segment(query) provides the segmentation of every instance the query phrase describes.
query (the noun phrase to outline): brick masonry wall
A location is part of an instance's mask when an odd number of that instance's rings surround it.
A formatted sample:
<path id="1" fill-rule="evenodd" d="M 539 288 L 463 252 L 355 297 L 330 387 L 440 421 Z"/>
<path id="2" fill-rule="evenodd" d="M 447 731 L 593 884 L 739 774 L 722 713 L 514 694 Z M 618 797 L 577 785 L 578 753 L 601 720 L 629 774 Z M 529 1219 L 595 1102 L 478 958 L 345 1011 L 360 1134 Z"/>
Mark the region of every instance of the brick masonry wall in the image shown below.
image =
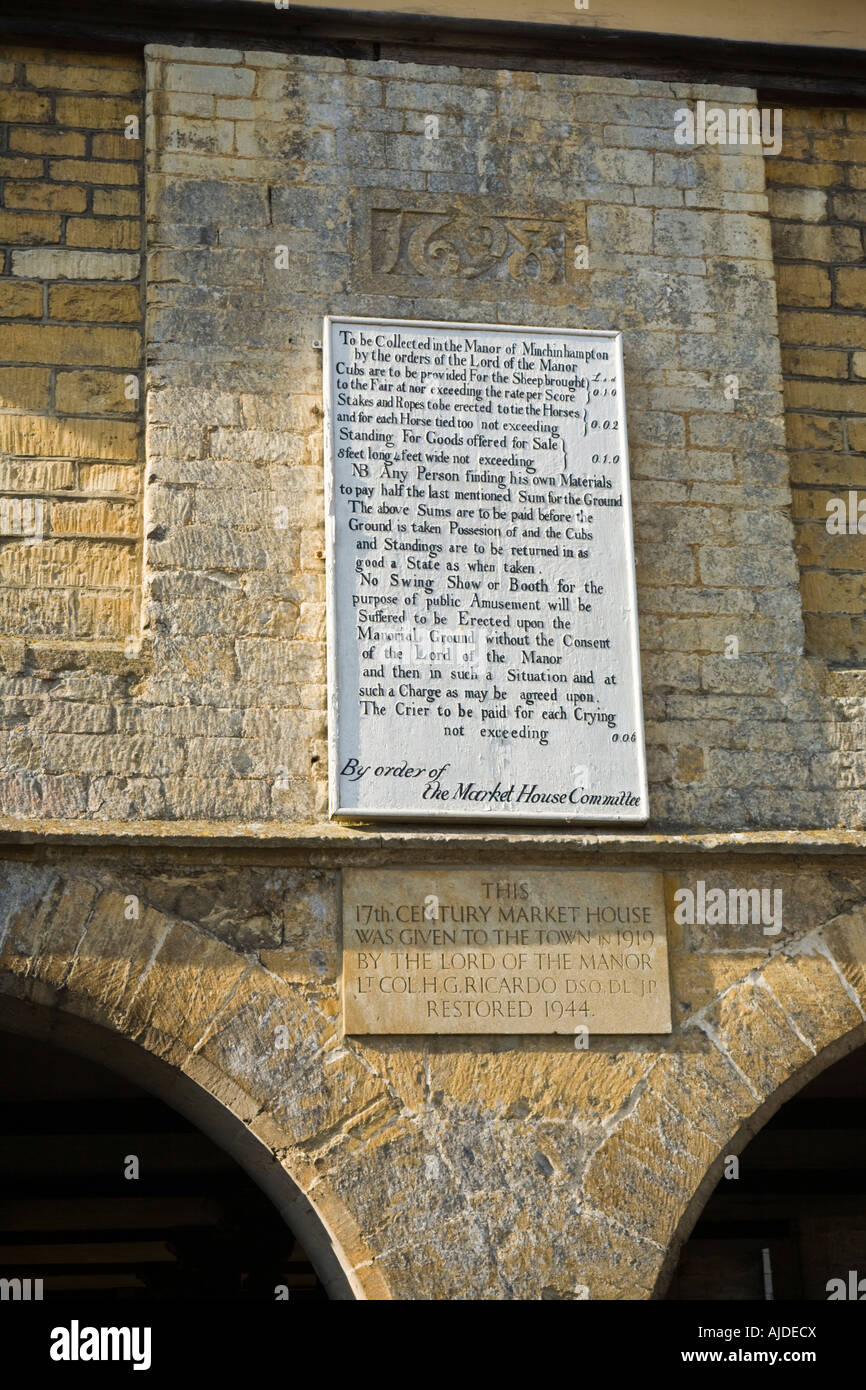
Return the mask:
<path id="1" fill-rule="evenodd" d="M 866 500 L 866 113 L 860 110 L 810 109 L 784 111 L 784 136 L 780 156 L 766 160 L 778 288 L 787 431 L 798 553 L 800 561 L 807 652 L 837 667 L 866 668 L 866 520 L 863 533 L 832 534 L 827 531 L 828 502 L 859 489 L 858 500 Z"/>
<path id="2" fill-rule="evenodd" d="M 141 422 L 140 381 L 143 317 L 141 188 L 143 63 L 133 58 L 11 47 L 0 56 L 0 454 L 0 639 L 21 639 L 38 646 L 74 643 L 123 644 L 137 633 L 141 558 Z M 129 116 L 139 121 L 138 138 L 124 138 Z"/>
<path id="3" fill-rule="evenodd" d="M 754 91 L 614 78 L 429 66 L 216 49 L 154 47 L 147 51 L 148 391 L 142 660 L 110 669 L 85 662 L 11 666 L 4 693 L 8 775 L 0 804 L 9 815 L 321 822 L 326 818 L 326 721 L 320 340 L 324 313 L 613 328 L 623 330 L 651 812 L 654 830 L 863 825 L 866 776 L 864 701 L 856 691 L 830 696 L 804 653 L 799 574 L 794 545 L 770 224 L 760 150 L 677 146 L 675 112 L 687 101 L 755 103 Z M 493 221 L 505 252 L 469 279 L 426 250 L 429 227 L 474 235 Z"/>

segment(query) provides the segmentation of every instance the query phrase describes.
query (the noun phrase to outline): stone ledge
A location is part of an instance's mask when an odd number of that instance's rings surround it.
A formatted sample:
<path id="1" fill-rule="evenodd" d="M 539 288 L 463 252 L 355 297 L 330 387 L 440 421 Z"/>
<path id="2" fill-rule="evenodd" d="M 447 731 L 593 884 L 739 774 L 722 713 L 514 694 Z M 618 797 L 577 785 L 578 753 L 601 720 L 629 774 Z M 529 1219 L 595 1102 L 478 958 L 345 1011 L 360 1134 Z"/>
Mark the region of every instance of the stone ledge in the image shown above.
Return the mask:
<path id="1" fill-rule="evenodd" d="M 0 637 L 0 667 L 6 677 L 25 674 L 43 678 L 62 672 L 82 672 L 89 677 L 96 674 L 141 677 L 152 672 L 154 665 L 152 638 L 148 636 L 138 638 L 136 655 L 127 655 L 125 641 L 103 639 L 69 639 L 18 637 Z"/>
<path id="2" fill-rule="evenodd" d="M 477 827 L 399 829 L 365 828 L 280 822 L 192 821 L 117 821 L 45 820 L 0 818 L 0 845 L 172 847 L 177 848 L 266 848 L 312 852 L 333 850 L 337 853 L 407 849 L 434 850 L 439 854 L 470 847 L 487 852 L 530 852 L 537 857 L 612 852 L 633 855 L 666 855 L 693 852 L 718 854 L 839 855 L 866 851 L 866 830 L 816 829 L 729 832 L 669 833 L 602 831 L 598 832 Z"/>

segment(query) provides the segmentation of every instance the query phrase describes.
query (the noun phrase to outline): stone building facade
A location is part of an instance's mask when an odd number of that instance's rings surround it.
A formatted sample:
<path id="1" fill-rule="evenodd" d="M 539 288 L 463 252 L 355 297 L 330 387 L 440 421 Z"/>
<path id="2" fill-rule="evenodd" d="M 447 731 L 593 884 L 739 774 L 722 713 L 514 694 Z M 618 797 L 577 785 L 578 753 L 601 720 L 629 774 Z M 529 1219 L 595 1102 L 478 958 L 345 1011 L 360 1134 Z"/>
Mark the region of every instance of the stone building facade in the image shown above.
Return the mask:
<path id="1" fill-rule="evenodd" d="M 842 99 L 784 104 L 782 150 L 676 143 L 677 111 L 701 101 L 728 109 L 761 105 L 757 86 L 555 64 L 349 56 L 288 44 L 237 46 L 156 41 L 122 52 L 18 43 L 2 52 L 0 464 L 0 724 L 3 762 L 0 915 L 0 1025 L 52 1038 L 141 1078 L 233 1151 L 273 1196 L 334 1297 L 468 1299 L 662 1298 L 680 1248 L 724 1166 L 790 1094 L 866 1039 L 866 526 L 832 535 L 826 505 L 866 482 L 866 120 Z M 612 329 L 623 332 L 651 819 L 643 829 L 347 828 L 328 821 L 321 340 L 324 314 Z M 670 1036 L 599 1037 L 582 1053 L 566 1037 L 350 1038 L 341 1031 L 339 893 L 346 866 L 650 867 L 665 873 L 674 1027 Z M 782 890 L 784 928 L 676 925 L 673 893 L 696 885 Z"/>

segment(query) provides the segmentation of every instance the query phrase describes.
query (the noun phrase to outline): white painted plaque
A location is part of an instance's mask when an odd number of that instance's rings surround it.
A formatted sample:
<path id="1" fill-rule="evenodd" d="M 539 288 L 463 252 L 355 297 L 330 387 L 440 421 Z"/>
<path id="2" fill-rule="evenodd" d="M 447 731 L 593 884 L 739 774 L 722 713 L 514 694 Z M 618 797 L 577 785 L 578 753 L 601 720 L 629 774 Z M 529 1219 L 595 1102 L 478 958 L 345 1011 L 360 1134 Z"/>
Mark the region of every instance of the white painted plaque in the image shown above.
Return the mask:
<path id="1" fill-rule="evenodd" d="M 330 786 L 331 815 L 348 819 L 399 818 L 596 822 L 641 821 L 648 817 L 621 344 L 618 332 L 328 317 L 325 322 Z"/>

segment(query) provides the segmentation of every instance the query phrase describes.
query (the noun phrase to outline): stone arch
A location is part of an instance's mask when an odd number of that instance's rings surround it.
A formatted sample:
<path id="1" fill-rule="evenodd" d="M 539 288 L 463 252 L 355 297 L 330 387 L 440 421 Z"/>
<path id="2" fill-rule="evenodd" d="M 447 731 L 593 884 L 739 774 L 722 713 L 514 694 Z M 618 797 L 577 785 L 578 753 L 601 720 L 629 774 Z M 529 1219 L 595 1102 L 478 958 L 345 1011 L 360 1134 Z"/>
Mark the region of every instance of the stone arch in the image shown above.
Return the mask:
<path id="1" fill-rule="evenodd" d="M 157 889 L 166 858 L 113 857 L 68 853 L 34 864 L 24 848 L 0 867 L 0 999 L 47 1008 L 56 1030 L 93 1025 L 169 1071 L 174 1087 L 235 1122 L 234 1134 L 257 1142 L 238 1158 L 255 1178 L 258 1163 L 283 1185 L 277 1203 L 293 1219 L 308 1201 L 351 1291 L 358 1297 L 531 1298 L 542 1296 L 643 1299 L 662 1296 L 675 1258 L 723 1164 L 790 1094 L 866 1036 L 866 905 L 743 952 L 698 953 L 670 934 L 676 1028 L 667 1038 L 602 1038 L 587 1052 L 577 1052 L 567 1039 L 432 1040 L 422 1057 L 412 1039 L 344 1040 L 339 1029 L 337 876 L 329 870 L 297 936 L 303 948 L 274 952 L 232 927 L 220 933 L 194 893 L 181 905 Z M 238 899 L 243 869 L 215 870 L 219 908 Z M 134 923 L 125 919 L 126 894 L 134 881 L 142 909 Z M 289 1035 L 286 1050 L 273 1049 L 277 1025 Z M 282 884 L 290 897 L 316 874 Z M 316 1242 L 297 1228 L 312 1257 Z M 258 881 L 247 902 L 260 900 Z"/>
<path id="2" fill-rule="evenodd" d="M 598 1251 L 593 1298 L 663 1298 L 681 1249 L 709 1195 L 722 1175 L 725 1154 L 738 1153 L 786 1100 L 820 1072 L 866 1040 L 866 907 L 858 907 L 799 937 L 773 947 L 763 964 L 711 995 L 708 1002 L 684 1019 L 673 1047 L 655 1057 L 609 1135 L 592 1155 L 585 1178 L 585 1197 L 608 1221 L 606 1249 Z"/>
<path id="3" fill-rule="evenodd" d="M 341 1108 L 357 1077 L 343 1064 L 331 1093 L 303 1096 L 313 1069 L 304 1066 L 303 1046 L 310 1037 L 329 1040 L 327 1011 L 318 1012 L 276 975 L 190 924 L 145 907 L 134 924 L 124 918 L 125 895 L 85 877 L 48 868 L 5 864 L 0 899 L 0 1027 L 48 1039 L 111 1068 L 165 1100 L 230 1153 L 265 1192 L 299 1238 L 331 1299 L 389 1299 L 390 1291 L 345 1203 L 315 1162 L 330 1111 Z M 283 1053 L 271 1051 L 276 1026 L 284 1025 L 291 1040 Z"/>
<path id="4" fill-rule="evenodd" d="M 866 1022 L 836 1040 L 792 1076 L 762 1105 L 757 1109 L 723 1147 L 724 1151 L 708 1169 L 682 1215 L 670 1244 L 653 1292 L 653 1299 L 661 1299 L 666 1296 L 684 1247 L 721 1177 L 725 1158 L 729 1155 L 739 1155 L 782 1106 L 825 1070 L 866 1043 Z"/>

